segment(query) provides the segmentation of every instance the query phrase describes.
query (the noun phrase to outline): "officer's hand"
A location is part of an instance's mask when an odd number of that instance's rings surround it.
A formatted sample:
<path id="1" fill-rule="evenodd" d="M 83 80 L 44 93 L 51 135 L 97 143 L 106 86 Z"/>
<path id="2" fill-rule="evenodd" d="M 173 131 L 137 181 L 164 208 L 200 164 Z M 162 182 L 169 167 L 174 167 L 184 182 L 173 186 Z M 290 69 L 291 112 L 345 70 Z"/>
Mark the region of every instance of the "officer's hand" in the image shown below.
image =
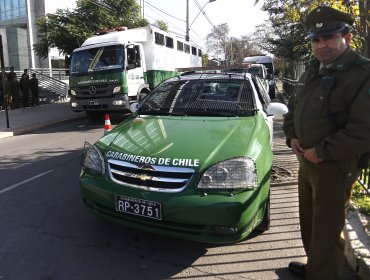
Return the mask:
<path id="1" fill-rule="evenodd" d="M 309 149 L 308 149 L 304 151 L 304 155 L 305 159 L 306 159 L 311 162 L 316 164 L 322 162 L 322 159 L 319 159 L 317 156 L 315 148 L 311 148 Z"/>
<path id="2" fill-rule="evenodd" d="M 301 147 L 298 139 L 296 138 L 292 138 L 290 142 L 291 148 L 294 154 L 298 155 L 299 156 L 303 156 L 304 152 L 304 151 Z"/>

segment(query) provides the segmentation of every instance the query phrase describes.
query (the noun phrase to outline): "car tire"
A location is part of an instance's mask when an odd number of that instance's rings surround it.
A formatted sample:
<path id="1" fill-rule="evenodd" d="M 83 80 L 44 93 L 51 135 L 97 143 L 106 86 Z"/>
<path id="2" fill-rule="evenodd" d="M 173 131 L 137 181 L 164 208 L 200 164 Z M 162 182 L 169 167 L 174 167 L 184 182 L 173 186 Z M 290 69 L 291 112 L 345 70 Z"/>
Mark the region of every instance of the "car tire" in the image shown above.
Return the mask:
<path id="1" fill-rule="evenodd" d="M 257 231 L 259 232 L 263 232 L 268 230 L 270 226 L 270 192 L 267 198 L 265 209 L 262 221 L 261 222 L 256 228 Z"/>

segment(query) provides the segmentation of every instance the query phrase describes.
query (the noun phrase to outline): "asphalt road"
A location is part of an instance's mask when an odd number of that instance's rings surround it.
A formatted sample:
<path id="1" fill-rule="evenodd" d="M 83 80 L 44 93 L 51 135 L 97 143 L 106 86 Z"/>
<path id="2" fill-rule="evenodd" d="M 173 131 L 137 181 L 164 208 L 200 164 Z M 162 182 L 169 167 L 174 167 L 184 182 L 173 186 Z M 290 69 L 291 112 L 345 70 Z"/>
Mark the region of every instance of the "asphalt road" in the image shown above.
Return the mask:
<path id="1" fill-rule="evenodd" d="M 297 186 L 295 180 L 294 157 L 286 151 L 280 131 L 276 130 L 277 139 L 274 143 L 276 158 L 273 177 L 274 183 L 271 189 L 271 229 L 263 234 L 253 234 L 247 239 L 239 243 L 230 245 L 212 245 L 167 238 L 136 231 L 98 219 L 87 211 L 81 200 L 78 181 L 81 151 L 84 141 L 95 142 L 103 133 L 103 125 L 97 125 L 87 120 L 83 119 L 72 123 L 64 124 L 18 136 L 0 140 L 0 280 L 56 280 L 152 279 L 279 279 L 292 280 L 297 279 L 289 273 L 286 267 L 291 260 L 305 261 L 305 255 L 300 238 L 298 212 Z M 354 279 L 349 275 L 346 279 Z"/>

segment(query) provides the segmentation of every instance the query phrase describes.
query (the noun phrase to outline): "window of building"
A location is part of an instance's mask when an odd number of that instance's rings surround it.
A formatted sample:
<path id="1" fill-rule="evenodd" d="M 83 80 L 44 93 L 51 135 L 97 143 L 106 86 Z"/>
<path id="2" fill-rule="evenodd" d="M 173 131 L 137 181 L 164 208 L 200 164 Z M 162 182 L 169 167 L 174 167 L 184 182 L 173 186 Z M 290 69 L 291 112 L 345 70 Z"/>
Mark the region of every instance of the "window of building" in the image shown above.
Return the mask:
<path id="1" fill-rule="evenodd" d="M 190 53 L 190 46 L 186 44 L 184 46 L 184 50 L 186 53 Z"/>
<path id="2" fill-rule="evenodd" d="M 197 55 L 197 51 L 196 47 L 191 46 L 193 47 L 191 48 L 192 50 L 192 55 Z"/>
<path id="3" fill-rule="evenodd" d="M 0 3 L 0 22 L 3 21 L 11 20 L 26 16 L 26 4 L 25 6 L 26 1 L 24 0 L 1 0 Z"/>
<path id="4" fill-rule="evenodd" d="M 181 42 L 177 41 L 177 50 L 179 51 L 183 51 L 184 49 L 184 44 Z"/>
<path id="5" fill-rule="evenodd" d="M 198 49 L 198 56 L 201 57 L 202 56 L 202 52 L 201 49 Z"/>
<path id="6" fill-rule="evenodd" d="M 173 38 L 166 36 L 166 47 L 170 48 L 174 48 L 174 42 Z"/>
<path id="7" fill-rule="evenodd" d="M 165 45 L 165 40 L 164 35 L 159 33 L 155 32 L 155 43 L 159 45 Z"/>

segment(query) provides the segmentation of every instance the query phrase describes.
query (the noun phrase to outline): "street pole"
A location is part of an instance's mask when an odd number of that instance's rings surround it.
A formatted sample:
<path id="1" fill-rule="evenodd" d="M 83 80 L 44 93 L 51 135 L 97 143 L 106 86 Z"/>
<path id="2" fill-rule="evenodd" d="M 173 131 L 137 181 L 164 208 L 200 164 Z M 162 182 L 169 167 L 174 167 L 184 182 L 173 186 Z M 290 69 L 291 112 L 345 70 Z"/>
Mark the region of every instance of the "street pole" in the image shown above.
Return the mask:
<path id="1" fill-rule="evenodd" d="M 3 48 L 2 39 L 2 35 L 0 35 L 0 55 L 1 71 L 2 75 L 1 76 L 2 89 L 1 89 L 3 93 L 5 110 L 6 114 L 6 120 L 7 128 L 10 128 L 9 122 L 8 109 L 7 96 L 5 84 L 5 70 L 4 61 Z"/>
<path id="2" fill-rule="evenodd" d="M 187 0 L 186 3 L 186 39 L 185 37 L 186 41 L 189 41 L 189 0 Z"/>
<path id="3" fill-rule="evenodd" d="M 189 0 L 187 0 L 186 15 L 186 41 L 189 41 L 189 33 L 191 25 L 192 25 L 199 15 L 201 13 L 203 13 L 205 15 L 204 9 L 207 4 L 213 2 L 217 1 L 215 0 L 210 0 L 207 2 L 205 4 L 200 10 L 196 16 L 193 20 L 191 24 L 189 24 Z"/>

